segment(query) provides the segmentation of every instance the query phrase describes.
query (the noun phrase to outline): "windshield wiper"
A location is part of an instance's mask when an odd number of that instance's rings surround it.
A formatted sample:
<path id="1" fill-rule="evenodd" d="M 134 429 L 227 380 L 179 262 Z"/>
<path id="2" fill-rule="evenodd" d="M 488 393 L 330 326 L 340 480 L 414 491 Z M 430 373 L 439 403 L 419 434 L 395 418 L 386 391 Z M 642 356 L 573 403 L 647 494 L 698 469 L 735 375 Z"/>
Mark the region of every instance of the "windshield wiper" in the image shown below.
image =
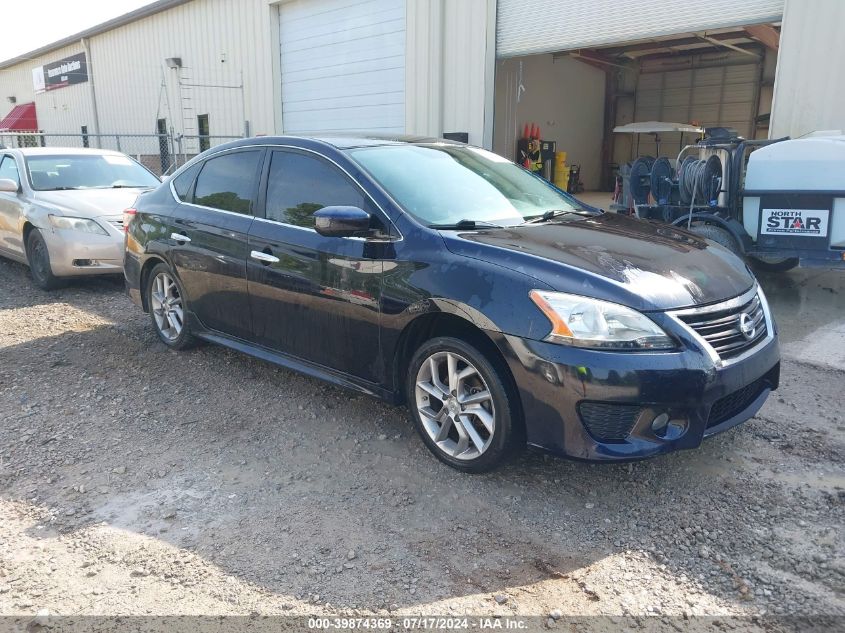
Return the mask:
<path id="1" fill-rule="evenodd" d="M 504 226 L 483 220 L 462 219 L 454 223 L 444 224 L 433 224 L 429 225 L 429 228 L 446 230 L 451 229 L 463 230 L 467 229 L 484 228 L 505 228 Z"/>
<path id="2" fill-rule="evenodd" d="M 108 186 L 100 187 L 96 187 L 102 189 L 114 188 L 112 189 L 128 188 L 147 189 L 151 189 L 155 187 L 154 185 L 150 185 L 132 184 L 128 185 L 122 184 L 116 184 Z"/>
<path id="3" fill-rule="evenodd" d="M 83 189 L 83 187 L 67 186 L 61 186 L 52 188 L 47 189 L 43 189 L 39 191 L 57 191 L 74 190 L 78 190 Z"/>
<path id="4" fill-rule="evenodd" d="M 574 215 L 590 217 L 598 214 L 594 212 L 583 210 L 550 210 L 545 212 L 540 216 L 526 221 L 524 224 L 533 224 L 546 222 L 563 215 Z"/>

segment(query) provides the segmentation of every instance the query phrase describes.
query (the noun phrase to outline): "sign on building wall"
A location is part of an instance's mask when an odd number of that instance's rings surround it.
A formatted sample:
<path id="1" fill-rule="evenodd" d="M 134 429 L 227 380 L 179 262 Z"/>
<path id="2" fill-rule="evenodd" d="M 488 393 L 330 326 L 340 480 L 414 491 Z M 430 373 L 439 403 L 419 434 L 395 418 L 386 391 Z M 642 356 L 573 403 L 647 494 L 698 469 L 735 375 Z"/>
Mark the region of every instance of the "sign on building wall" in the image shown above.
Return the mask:
<path id="1" fill-rule="evenodd" d="M 33 87 L 36 93 L 52 90 L 88 81 L 88 73 L 86 56 L 84 52 L 32 69 Z"/>

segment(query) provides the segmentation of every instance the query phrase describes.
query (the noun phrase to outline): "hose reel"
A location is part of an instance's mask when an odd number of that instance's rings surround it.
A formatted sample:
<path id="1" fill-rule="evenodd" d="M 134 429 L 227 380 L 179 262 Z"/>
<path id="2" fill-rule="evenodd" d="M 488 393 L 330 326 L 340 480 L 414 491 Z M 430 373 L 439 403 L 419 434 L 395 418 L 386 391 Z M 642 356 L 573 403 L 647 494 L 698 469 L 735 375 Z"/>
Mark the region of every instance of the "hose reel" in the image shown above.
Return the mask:
<path id="1" fill-rule="evenodd" d="M 668 158 L 664 157 L 659 157 L 653 163 L 650 176 L 650 186 L 651 194 L 658 205 L 664 205 L 669 204 L 673 186 L 673 170 Z"/>
<path id="2" fill-rule="evenodd" d="M 700 160 L 689 157 L 685 158 L 681 165 L 678 176 L 678 183 L 681 203 L 685 205 L 694 202 L 711 206 L 717 206 L 722 183 L 722 163 L 718 155 L 714 154 L 705 159 Z"/>
<path id="3" fill-rule="evenodd" d="M 717 206 L 722 187 L 722 162 L 718 155 L 713 154 L 705 159 L 697 159 L 688 155 L 680 165 L 676 175 L 668 158 L 664 157 L 654 158 L 647 156 L 637 158 L 631 165 L 629 176 L 629 190 L 635 205 L 648 205 L 650 196 L 658 206 L 677 204 L 678 197 L 681 205 L 693 206 L 698 205 Z M 673 203 L 673 189 L 677 185 L 678 195 Z"/>
<path id="4" fill-rule="evenodd" d="M 629 176 L 629 188 L 631 196 L 636 204 L 640 205 L 647 204 L 649 193 L 651 189 L 651 172 L 655 159 L 649 156 L 638 157 L 631 165 Z"/>

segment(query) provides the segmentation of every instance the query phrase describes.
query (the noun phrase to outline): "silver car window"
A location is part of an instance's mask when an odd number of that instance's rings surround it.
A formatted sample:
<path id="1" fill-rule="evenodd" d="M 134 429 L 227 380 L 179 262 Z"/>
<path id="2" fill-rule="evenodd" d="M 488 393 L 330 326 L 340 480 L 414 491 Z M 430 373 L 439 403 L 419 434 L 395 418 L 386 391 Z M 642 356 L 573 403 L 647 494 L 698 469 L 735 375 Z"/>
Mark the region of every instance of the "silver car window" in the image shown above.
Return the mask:
<path id="1" fill-rule="evenodd" d="M 14 180 L 20 187 L 20 177 L 18 168 L 14 158 L 8 155 L 4 155 L 0 164 L 0 178 Z"/>

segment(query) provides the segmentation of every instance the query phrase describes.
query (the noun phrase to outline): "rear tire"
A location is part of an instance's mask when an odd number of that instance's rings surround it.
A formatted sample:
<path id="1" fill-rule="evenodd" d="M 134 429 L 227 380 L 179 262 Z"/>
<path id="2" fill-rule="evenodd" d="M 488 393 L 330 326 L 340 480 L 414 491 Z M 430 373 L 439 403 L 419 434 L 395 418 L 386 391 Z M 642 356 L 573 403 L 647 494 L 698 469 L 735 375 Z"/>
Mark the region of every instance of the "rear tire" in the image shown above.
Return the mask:
<path id="1" fill-rule="evenodd" d="M 727 248 L 738 256 L 742 257 L 741 249 L 734 236 L 727 230 L 716 225 L 699 223 L 693 225 L 690 229 L 692 232 L 704 238 L 709 239 Z"/>
<path id="2" fill-rule="evenodd" d="M 780 260 L 774 259 L 765 260 L 753 256 L 748 258 L 752 261 L 752 265 L 759 270 L 767 272 L 785 272 L 791 270 L 799 265 L 799 258 L 785 258 Z"/>
<path id="3" fill-rule="evenodd" d="M 441 461 L 455 469 L 469 473 L 481 473 L 500 467 L 515 451 L 519 444 L 520 414 L 516 399 L 508 388 L 509 381 L 506 372 L 475 347 L 459 339 L 448 337 L 437 337 L 426 342 L 415 353 L 409 365 L 406 380 L 407 400 L 416 429 L 429 450 Z"/>
<path id="4" fill-rule="evenodd" d="M 39 287 L 44 290 L 53 290 L 62 286 L 63 284 L 62 280 L 53 274 L 48 249 L 45 240 L 38 229 L 34 228 L 28 234 L 26 242 L 26 252 L 31 274 L 34 282 Z"/>
<path id="5" fill-rule="evenodd" d="M 154 266 L 147 277 L 146 298 L 153 327 L 160 340 L 171 349 L 178 350 L 188 349 L 196 344 L 197 340 L 192 333 L 186 316 L 188 311 L 182 286 L 178 279 L 169 266 L 163 262 Z"/>

